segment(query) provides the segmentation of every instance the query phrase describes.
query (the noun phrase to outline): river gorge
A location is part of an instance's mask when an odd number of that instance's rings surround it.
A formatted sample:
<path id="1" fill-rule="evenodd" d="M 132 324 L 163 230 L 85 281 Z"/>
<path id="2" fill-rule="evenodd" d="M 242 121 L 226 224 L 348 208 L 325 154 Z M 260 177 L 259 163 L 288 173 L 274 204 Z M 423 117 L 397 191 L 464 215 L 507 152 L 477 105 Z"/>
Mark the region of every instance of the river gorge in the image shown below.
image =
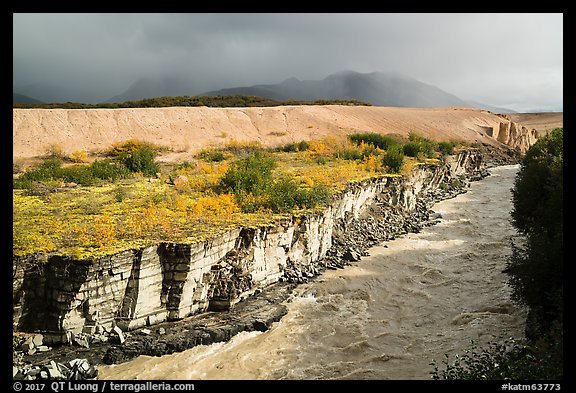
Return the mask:
<path id="1" fill-rule="evenodd" d="M 432 208 L 441 219 L 439 223 L 380 244 L 369 249 L 369 256 L 343 269 L 329 270 L 307 283 L 298 286 L 287 303 L 288 313 L 267 331 L 240 332 L 229 341 L 197 346 L 185 351 L 159 357 L 141 356 L 123 364 L 99 367 L 99 378 L 104 379 L 430 379 L 431 362 L 434 358 L 439 364 L 446 353 L 453 356 L 469 347 L 471 339 L 481 344 L 501 335 L 517 338 L 523 337 L 525 313 L 511 302 L 504 269 L 510 251 L 510 240 L 516 233 L 510 223 L 511 191 L 518 165 L 491 167 L 489 176 L 480 181 L 471 183 L 468 192 L 435 204 Z"/>

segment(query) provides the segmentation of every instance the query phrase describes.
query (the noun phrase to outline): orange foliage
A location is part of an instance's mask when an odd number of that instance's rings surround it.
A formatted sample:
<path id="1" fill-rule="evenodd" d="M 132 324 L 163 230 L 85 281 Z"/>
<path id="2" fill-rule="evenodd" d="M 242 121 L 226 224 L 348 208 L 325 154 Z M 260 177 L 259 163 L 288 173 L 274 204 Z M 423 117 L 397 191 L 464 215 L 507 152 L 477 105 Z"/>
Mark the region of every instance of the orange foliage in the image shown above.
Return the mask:
<path id="1" fill-rule="evenodd" d="M 238 212 L 240 211 L 233 194 L 221 194 L 216 196 L 210 196 L 202 197 L 194 203 L 189 213 L 190 218 L 213 217 L 226 217 Z"/>
<path id="2" fill-rule="evenodd" d="M 199 162 L 195 168 L 180 168 L 177 172 L 177 174 L 186 176 L 188 180 L 186 184 L 182 184 L 176 187 L 180 191 L 205 191 L 217 185 L 228 169 L 228 162 L 212 163 Z"/>
<path id="3" fill-rule="evenodd" d="M 363 162 L 364 169 L 370 172 L 381 172 L 382 170 L 382 166 L 381 161 L 377 156 L 371 155 L 368 157 L 364 157 Z"/>
<path id="4" fill-rule="evenodd" d="M 116 226 L 114 221 L 110 215 L 105 213 L 102 216 L 96 217 L 94 224 L 93 240 L 95 245 L 98 247 L 103 247 L 111 244 L 116 238 Z"/>
<path id="5" fill-rule="evenodd" d="M 328 148 L 323 142 L 317 141 L 310 141 L 309 144 L 309 150 L 316 155 L 322 155 L 327 152 Z"/>

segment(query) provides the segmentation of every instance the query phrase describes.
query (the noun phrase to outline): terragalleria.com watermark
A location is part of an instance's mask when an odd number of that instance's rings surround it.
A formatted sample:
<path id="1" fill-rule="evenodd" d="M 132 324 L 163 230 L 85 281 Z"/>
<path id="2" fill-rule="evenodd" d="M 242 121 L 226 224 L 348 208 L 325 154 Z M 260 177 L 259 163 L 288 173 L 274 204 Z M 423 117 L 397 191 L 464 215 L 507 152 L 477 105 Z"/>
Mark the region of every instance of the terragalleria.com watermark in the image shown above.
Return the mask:
<path id="1" fill-rule="evenodd" d="M 194 383 L 178 383 L 156 382 L 149 381 L 143 382 L 110 382 L 106 381 L 100 382 L 70 381 L 56 381 L 52 382 L 41 382 L 29 383 L 13 382 L 13 390 L 17 392 L 24 391 L 51 391 L 56 393 L 73 391 L 82 392 L 104 393 L 105 392 L 132 392 L 137 393 L 145 391 L 194 391 Z"/>

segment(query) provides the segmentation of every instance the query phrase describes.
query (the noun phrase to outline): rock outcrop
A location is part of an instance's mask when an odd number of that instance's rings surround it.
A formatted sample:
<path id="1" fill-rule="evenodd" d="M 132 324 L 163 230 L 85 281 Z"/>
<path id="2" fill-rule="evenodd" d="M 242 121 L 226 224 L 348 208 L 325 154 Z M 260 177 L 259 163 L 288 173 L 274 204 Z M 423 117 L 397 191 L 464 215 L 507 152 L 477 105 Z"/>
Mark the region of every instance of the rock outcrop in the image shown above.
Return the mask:
<path id="1" fill-rule="evenodd" d="M 527 151 L 530 146 L 534 144 L 537 138 L 537 132 L 533 129 L 531 130 L 513 121 L 506 122 L 501 122 L 498 127 L 494 127 L 487 132 L 489 136 L 510 147 L 523 153 Z"/>

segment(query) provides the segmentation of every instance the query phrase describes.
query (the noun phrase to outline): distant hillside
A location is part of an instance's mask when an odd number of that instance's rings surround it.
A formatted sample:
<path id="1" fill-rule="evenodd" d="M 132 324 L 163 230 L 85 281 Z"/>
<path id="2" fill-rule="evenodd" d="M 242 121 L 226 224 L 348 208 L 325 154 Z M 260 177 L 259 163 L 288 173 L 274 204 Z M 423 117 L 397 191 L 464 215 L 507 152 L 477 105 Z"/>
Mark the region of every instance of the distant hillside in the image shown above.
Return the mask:
<path id="1" fill-rule="evenodd" d="M 43 102 L 34 98 L 24 95 L 16 93 L 13 92 L 13 103 L 22 103 L 39 104 L 43 104 Z"/>
<path id="2" fill-rule="evenodd" d="M 124 92 L 105 101 L 105 103 L 119 103 L 128 101 L 132 101 L 164 96 L 185 96 L 190 95 L 193 90 L 192 84 L 189 80 L 185 80 L 174 77 L 165 77 L 163 78 L 141 78 L 136 81 Z"/>
<path id="3" fill-rule="evenodd" d="M 481 103 L 475 101 L 468 100 L 466 101 L 468 105 L 475 108 L 487 110 L 497 114 L 502 114 L 517 113 L 517 112 L 510 109 L 499 107 L 492 106 Z"/>
<path id="4" fill-rule="evenodd" d="M 465 101 L 436 87 L 396 73 L 385 73 L 381 72 L 367 73 L 360 73 L 352 71 L 343 71 L 329 76 L 321 80 L 307 80 L 301 81 L 295 78 L 288 79 L 278 84 L 246 86 L 207 92 L 203 94 L 208 96 L 241 94 L 262 96 L 278 100 L 301 99 L 306 100 L 329 99 L 354 99 L 367 102 L 373 105 L 395 107 L 413 107 L 420 108 L 437 107 L 468 106 Z"/>
<path id="5" fill-rule="evenodd" d="M 35 83 L 24 85 L 13 85 L 13 92 L 17 92 L 18 94 L 33 98 L 42 102 L 48 103 L 53 102 L 64 102 L 77 100 L 78 95 L 75 91 L 74 86 L 66 85 L 57 85 L 48 82 L 44 83 Z"/>

